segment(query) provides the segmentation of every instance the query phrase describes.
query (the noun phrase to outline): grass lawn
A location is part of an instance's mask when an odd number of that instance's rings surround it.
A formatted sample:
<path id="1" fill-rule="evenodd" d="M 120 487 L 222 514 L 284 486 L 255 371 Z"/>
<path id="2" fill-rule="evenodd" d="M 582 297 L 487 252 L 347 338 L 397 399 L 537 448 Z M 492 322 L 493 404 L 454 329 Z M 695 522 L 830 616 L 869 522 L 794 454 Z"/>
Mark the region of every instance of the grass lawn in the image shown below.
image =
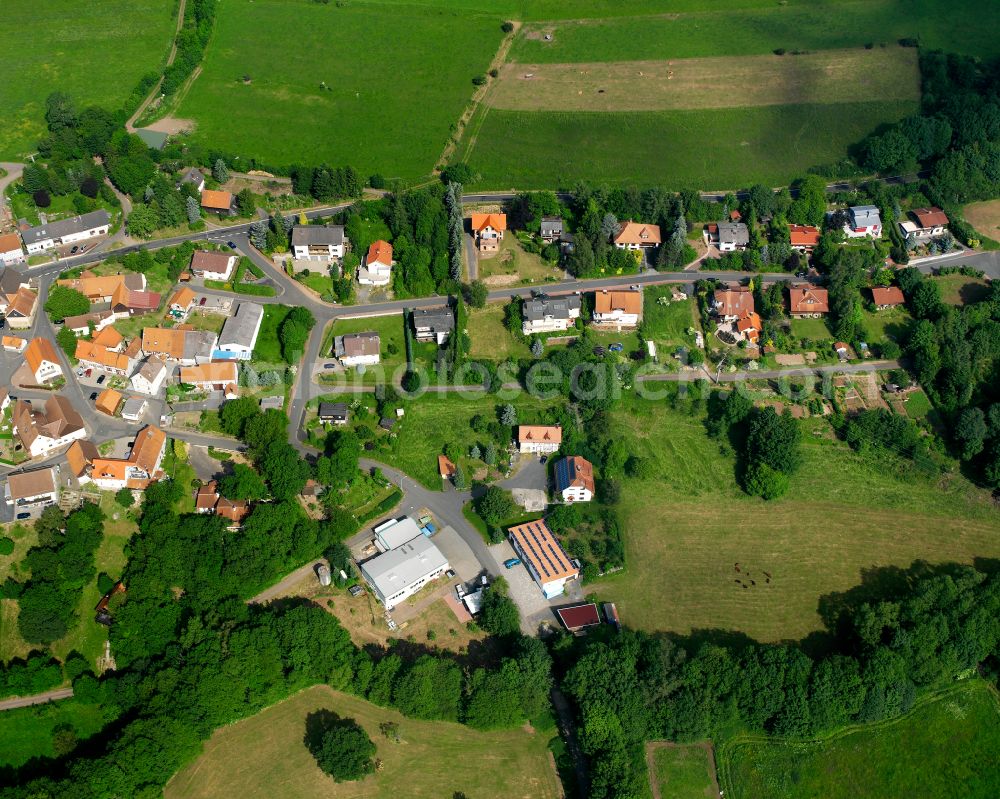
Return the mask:
<path id="1" fill-rule="evenodd" d="M 406 358 L 404 319 L 403 314 L 394 314 L 379 317 L 339 320 L 333 323 L 333 337 L 362 332 L 374 332 L 379 334 L 381 359 L 378 365 L 365 367 L 365 372 L 359 376 L 356 369 L 348 370 L 350 381 L 358 379 L 364 384 L 369 385 L 377 382 L 388 381 L 397 373 L 401 377 L 405 370 Z M 419 345 L 414 340 L 414 356 L 419 361 L 423 360 L 423 366 L 429 369 L 434 363 L 420 358 L 420 354 L 426 354 L 426 347 Z M 328 351 L 322 354 L 333 358 L 332 354 Z M 339 372 L 334 377 L 342 377 L 343 373 Z"/>
<path id="2" fill-rule="evenodd" d="M 939 285 L 942 299 L 945 303 L 953 305 L 963 305 L 972 304 L 985 300 L 989 293 L 989 283 L 981 278 L 968 277 L 957 273 L 930 278 Z"/>
<path id="3" fill-rule="evenodd" d="M 284 363 L 278 334 L 278 330 L 281 324 L 291 311 L 291 307 L 279 304 L 266 304 L 264 308 L 264 315 L 253 355 L 253 360 L 276 364 Z"/>
<path id="4" fill-rule="evenodd" d="M 652 751 L 653 778 L 658 786 L 661 797 L 672 799 L 704 799 L 712 795 L 714 768 L 707 748 L 697 745 L 662 745 L 650 744 Z"/>
<path id="5" fill-rule="evenodd" d="M 997 246 L 997 241 L 1000 237 L 1000 199 L 967 204 L 962 210 L 964 217 L 984 239 L 984 244 L 989 243 L 991 249 Z"/>
<path id="6" fill-rule="evenodd" d="M 553 282 L 563 278 L 563 270 L 546 262 L 537 254 L 529 252 L 523 248 L 515 236 L 511 234 L 503 239 L 498 254 L 487 258 L 479 256 L 479 278 L 490 286 L 527 285 L 548 281 Z"/>
<path id="7" fill-rule="evenodd" d="M 1000 789 L 1000 773 L 993 766 L 1000 756 L 1000 720 L 996 694 L 986 683 L 974 678 L 920 704 L 910 714 L 893 722 L 850 729 L 828 740 L 805 743 L 740 739 L 719 748 L 719 764 L 727 798 L 752 799 L 765 796 L 775 799 L 803 799 L 821 796 L 825 799 L 852 799 L 858 795 L 889 798 L 918 797 L 922 799 L 985 799 L 995 797 Z"/>
<path id="8" fill-rule="evenodd" d="M 31 195 L 26 192 L 20 184 L 12 184 L 7 190 L 7 194 L 14 217 L 18 219 L 25 218 L 33 225 L 40 225 L 40 211 L 44 210 L 49 222 L 76 216 L 79 214 L 74 205 L 74 199 L 79 193 L 60 195 L 50 195 L 51 203 L 47 208 L 39 209 L 36 205 Z M 120 209 L 105 201 L 99 196 L 93 201 L 96 206 L 95 210 L 102 208 L 108 211 L 112 218 L 112 226 L 115 227 L 115 218 Z"/>
<path id="9" fill-rule="evenodd" d="M 671 292 L 669 287 L 650 287 L 645 290 L 642 329 L 644 336 L 655 343 L 659 362 L 667 365 L 675 363 L 672 356 L 680 348 L 695 348 L 695 336 L 687 334 L 688 329 L 701 329 L 696 304 L 693 300 L 671 301 L 665 305 L 658 303 L 659 297 L 665 297 L 669 300 Z"/>
<path id="10" fill-rule="evenodd" d="M 470 124 L 462 144 L 463 158 L 480 176 L 477 187 L 535 189 L 572 186 L 578 180 L 620 185 L 714 188 L 738 187 L 760 182 L 769 185 L 786 184 L 812 166 L 842 160 L 848 146 L 858 142 L 880 124 L 896 121 L 918 110 L 914 101 L 844 103 L 835 105 L 809 104 L 706 110 L 590 113 L 586 112 L 479 110 Z M 663 142 L 670 142 L 669 151 L 663 151 Z"/>
<path id="11" fill-rule="evenodd" d="M 176 113 L 196 121 L 195 139 L 246 160 L 255 158 L 266 164 L 314 163 L 351 164 L 365 177 L 376 172 L 390 178 L 414 179 L 430 173 L 474 90 L 471 78 L 486 71 L 503 37 L 497 14 L 473 15 L 459 8 L 433 9 L 416 6 L 342 3 L 319 4 L 302 0 L 234 0 L 219 6 L 215 30 L 203 64 L 204 69 Z M 285 135 L 273 135 L 278 123 Z M 252 79 L 247 85 L 240 78 L 245 74 Z"/>
<path id="12" fill-rule="evenodd" d="M 850 589 L 881 567 L 909 567 L 914 561 L 971 563 L 974 559 L 1000 557 L 1000 542 L 995 535 L 1000 518 L 988 495 L 954 473 L 931 481 L 914 474 L 911 463 L 890 458 L 865 459 L 832 437 L 828 422 L 821 419 L 803 421 L 802 463 L 785 498 L 768 503 L 745 495 L 735 483 L 735 460 L 706 435 L 701 419 L 659 403 L 634 400 L 615 413 L 611 433 L 622 438 L 629 452 L 652 459 L 655 477 L 648 481 L 624 481 L 620 507 L 624 522 L 627 571 L 594 583 L 601 599 L 616 602 L 624 624 L 651 630 L 689 633 L 694 630 L 717 629 L 740 631 L 760 640 L 798 639 L 823 627 L 819 606 L 820 598 Z M 735 562 L 757 582 L 746 590 L 733 578 Z"/>
<path id="13" fill-rule="evenodd" d="M 0 714 L 0 741 L 4 742 L 0 750 L 0 766 L 18 767 L 34 757 L 54 757 L 55 753 L 52 747 L 52 734 L 55 727 L 62 724 L 70 724 L 74 729 L 78 739 L 83 740 L 98 732 L 105 725 L 101 708 L 96 705 L 86 705 L 73 699 L 66 699 L 58 702 L 6 711 Z"/>
<path id="14" fill-rule="evenodd" d="M 824 318 L 807 318 L 803 319 L 791 319 L 791 330 L 792 334 L 795 338 L 817 340 L 832 339 L 833 335 L 827 326 Z"/>
<path id="15" fill-rule="evenodd" d="M 435 799 L 461 793 L 477 799 L 505 799 L 530 796 L 534 799 L 556 799 L 563 794 L 546 748 L 550 736 L 520 729 L 485 733 L 453 723 L 421 721 L 406 718 L 394 710 L 383 708 L 318 685 L 249 718 L 217 731 L 205 746 L 204 755 L 172 778 L 164 792 L 166 799 L 206 799 L 236 796 L 252 799 L 281 795 L 285 799 L 312 799 L 318 795 L 340 799 L 388 799 L 402 796 Z M 359 722 L 379 748 L 376 756 L 384 762 L 382 771 L 355 782 L 339 783 L 322 773 L 302 742 L 307 714 L 323 708 Z M 388 742 L 377 726 L 384 721 L 398 722 L 403 743 Z"/>
<path id="16" fill-rule="evenodd" d="M 912 419 L 918 421 L 924 419 L 932 412 L 933 407 L 929 399 L 923 390 L 919 390 L 909 393 L 905 403 L 906 415 Z"/>
<path id="17" fill-rule="evenodd" d="M 474 358 L 482 358 L 500 361 L 510 358 L 518 359 L 530 357 L 530 351 L 527 345 L 514 339 L 503 323 L 505 306 L 501 304 L 491 304 L 481 309 L 469 309 L 467 330 L 471 340 L 470 356 Z"/>
<path id="18" fill-rule="evenodd" d="M 322 271 L 312 272 L 307 276 L 299 274 L 295 279 L 318 294 L 322 297 L 332 294 L 333 288 L 333 282 L 327 269 Z"/>
<path id="19" fill-rule="evenodd" d="M 221 332 L 227 318 L 226 316 L 222 314 L 199 312 L 196 311 L 189 314 L 184 323 L 198 330 L 209 331 L 217 334 Z"/>
<path id="20" fill-rule="evenodd" d="M 863 311 L 863 325 L 869 343 L 877 343 L 889 338 L 899 343 L 904 339 L 907 328 L 913 319 L 904 307 L 893 308 L 874 312 Z M 798 322 L 793 320 L 793 330 Z"/>
<path id="21" fill-rule="evenodd" d="M 50 92 L 59 91 L 70 95 L 80 109 L 95 103 L 116 112 L 144 73 L 156 70 L 167 56 L 176 19 L 176 4 L 159 0 L 102 0 L 85 4 L 64 0 L 49 0 L 41 4 L 27 0 L 10 0 L 4 3 L 5 21 L 0 37 L 0 108 L 4 109 L 5 123 L 0 130 L 0 160 L 16 160 L 35 150 L 37 141 L 45 133 L 45 99 Z"/>

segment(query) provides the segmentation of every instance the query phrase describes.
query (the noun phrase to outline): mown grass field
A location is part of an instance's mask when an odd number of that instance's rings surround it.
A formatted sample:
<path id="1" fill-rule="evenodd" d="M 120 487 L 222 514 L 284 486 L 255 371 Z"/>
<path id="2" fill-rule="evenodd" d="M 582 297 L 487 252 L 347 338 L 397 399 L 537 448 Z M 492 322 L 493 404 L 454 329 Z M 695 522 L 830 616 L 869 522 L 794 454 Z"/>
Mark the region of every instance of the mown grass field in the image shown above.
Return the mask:
<path id="1" fill-rule="evenodd" d="M 379 707 L 352 696 L 336 692 L 325 686 L 313 687 L 250 718 L 217 731 L 205 746 L 204 755 L 172 778 L 164 792 L 166 799 L 209 799 L 238 796 L 248 799 L 267 799 L 279 795 L 285 799 L 313 799 L 319 795 L 333 799 L 397 799 L 402 796 L 435 799 L 461 794 L 478 799 L 506 799 L 529 796 L 533 799 L 558 799 L 562 791 L 547 751 L 548 736 L 523 729 L 484 733 L 454 723 L 421 721 L 405 718 L 394 710 Z M 306 715 L 318 709 L 328 709 L 341 716 L 355 719 L 368 733 L 378 749 L 376 756 L 384 762 L 382 771 L 355 782 L 338 783 L 321 772 L 303 743 Z M 379 731 L 379 722 L 398 722 L 403 743 L 390 743 Z"/>
<path id="2" fill-rule="evenodd" d="M 0 712 L 0 741 L 4 742 L 0 750 L 0 766 L 18 767 L 34 757 L 55 757 L 52 742 L 52 735 L 55 727 L 67 724 L 72 726 L 78 739 L 82 740 L 98 732 L 105 725 L 101 708 L 96 705 L 86 705 L 73 699 L 67 699 L 52 703 Z"/>
<path id="3" fill-rule="evenodd" d="M 657 16 L 624 16 L 611 19 L 568 19 L 533 23 L 522 28 L 509 59 L 524 63 L 554 63 L 765 54 L 777 49 L 814 51 L 885 44 L 893 48 L 901 37 L 919 37 L 922 46 L 987 57 L 1000 53 L 1000 43 L 993 34 L 1000 26 L 1000 8 L 997 4 L 968 0 L 946 3 L 941 0 L 874 0 L 867 2 L 836 0 L 824 4 L 820 12 L 814 4 L 772 3 L 736 8 L 728 4 L 724 8 L 709 2 L 691 3 L 684 9 L 672 6 Z M 977 19 L 977 26 L 968 26 L 968 19 Z"/>
<path id="4" fill-rule="evenodd" d="M 18 160 L 35 151 L 38 139 L 45 133 L 45 100 L 50 92 L 61 91 L 72 96 L 80 108 L 93 103 L 116 111 L 145 73 L 158 69 L 167 56 L 176 18 L 176 3 L 163 0 L 98 0 L 83 4 L 66 0 L 47 0 L 43 4 L 26 0 L 8 0 L 3 4 L 4 24 L 0 34 L 0 103 L 5 122 L 0 128 L 0 160 Z"/>
<path id="5" fill-rule="evenodd" d="M 255 157 L 269 164 L 314 163 L 351 164 L 365 177 L 374 173 L 411 179 L 429 174 L 472 93 L 472 78 L 486 70 L 503 36 L 497 15 L 476 15 L 449 8 L 347 4 L 319 4 L 302 0 L 234 0 L 220 5 L 213 39 L 208 49 L 201 74 L 176 112 L 178 117 L 196 120 L 195 139 L 243 158 Z M 249 74 L 249 85 L 240 79 Z"/>
<path id="6" fill-rule="evenodd" d="M 717 795 L 713 793 L 714 777 L 714 769 L 708 748 L 701 745 L 668 745 L 652 743 L 647 745 L 648 758 L 652 761 L 651 781 L 658 787 L 660 799 L 706 799 Z"/>
<path id="7" fill-rule="evenodd" d="M 481 358 L 501 361 L 507 358 L 526 358 L 531 354 L 527 345 L 515 340 L 503 324 L 504 316 L 504 305 L 495 303 L 480 309 L 470 309 L 466 328 L 471 340 L 470 355 L 474 358 Z"/>
<path id="8" fill-rule="evenodd" d="M 936 276 L 931 279 L 939 285 L 942 301 L 951 305 L 965 305 L 972 304 L 982 301 L 988 296 L 990 289 L 990 284 L 985 280 L 981 278 L 970 277 L 956 273 L 947 275 Z"/>
<path id="9" fill-rule="evenodd" d="M 736 741 L 718 748 L 719 767 L 726 796 L 738 799 L 804 799 L 821 796 L 825 799 L 852 799 L 858 796 L 877 796 L 883 799 L 952 799 L 989 799 L 1000 793 L 1000 772 L 994 767 L 1000 757 L 1000 729 L 997 699 L 993 690 L 980 680 L 971 680 L 921 704 L 905 717 L 890 723 L 857 728 L 822 742 L 800 743 L 760 740 Z"/>
<path id="10" fill-rule="evenodd" d="M 896 121 L 918 110 L 914 101 L 844 103 L 837 105 L 814 104 L 682 111 L 600 113 L 547 111 L 533 112 L 480 109 L 468 127 L 462 157 L 481 176 L 475 185 L 492 188 L 538 189 L 571 186 L 579 179 L 612 185 L 664 185 L 674 188 L 726 189 L 760 182 L 769 185 L 785 184 L 815 165 L 842 160 L 849 145 L 858 142 L 880 124 Z"/>
<path id="11" fill-rule="evenodd" d="M 936 563 L 1000 557 L 999 516 L 989 497 L 956 474 L 931 481 L 914 474 L 908 461 L 862 458 L 832 436 L 828 422 L 821 419 L 803 421 L 802 465 L 784 498 L 768 503 L 746 496 L 735 483 L 735 460 L 706 435 L 701 419 L 669 408 L 662 402 L 633 401 L 615 415 L 613 429 L 631 452 L 653 460 L 656 474 L 649 481 L 623 480 L 621 510 L 624 520 L 628 570 L 594 584 L 600 599 L 615 601 L 624 624 L 645 629 L 686 633 L 699 630 L 733 630 L 766 641 L 801 638 L 823 627 L 819 609 L 821 597 L 849 590 L 886 567 L 908 568 L 916 559 Z M 745 589 L 739 583 L 750 579 L 757 583 Z"/>

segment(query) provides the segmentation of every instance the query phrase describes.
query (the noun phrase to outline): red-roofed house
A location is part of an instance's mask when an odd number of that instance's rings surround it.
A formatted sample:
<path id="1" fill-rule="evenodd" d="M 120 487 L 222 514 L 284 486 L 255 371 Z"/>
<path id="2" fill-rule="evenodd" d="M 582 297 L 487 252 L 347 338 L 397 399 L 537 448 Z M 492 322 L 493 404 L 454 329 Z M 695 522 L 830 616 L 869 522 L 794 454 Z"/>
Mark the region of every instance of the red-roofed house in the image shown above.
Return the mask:
<path id="1" fill-rule="evenodd" d="M 572 633 L 577 633 L 588 627 L 597 626 L 601 623 L 596 604 L 590 603 L 557 609 L 557 614 L 568 631 Z"/>
<path id="2" fill-rule="evenodd" d="M 948 217 L 940 208 L 934 207 L 918 208 L 910 211 L 910 215 L 915 222 L 910 220 L 904 220 L 899 223 L 900 230 L 907 241 L 927 239 L 942 235 L 945 231 L 949 223 Z"/>
<path id="3" fill-rule="evenodd" d="M 796 318 L 819 317 L 829 312 L 828 290 L 807 285 L 789 287 L 789 308 L 791 316 Z"/>
<path id="4" fill-rule="evenodd" d="M 507 228 L 507 222 L 505 213 L 472 213 L 471 218 L 471 229 L 477 239 L 480 252 L 496 252 L 499 248 L 499 243 L 502 239 Z"/>
<path id="5" fill-rule="evenodd" d="M 545 454 L 556 452 L 561 444 L 562 434 L 561 426 L 518 425 L 518 441 L 520 453 Z"/>
<path id="6" fill-rule="evenodd" d="M 364 263 L 358 269 L 358 282 L 363 285 L 382 286 L 388 285 L 391 279 L 391 273 L 393 254 L 393 247 L 388 241 L 379 240 L 372 243 L 367 252 Z"/>
<path id="7" fill-rule="evenodd" d="M 871 289 L 874 304 L 878 310 L 882 310 L 903 305 L 905 301 L 904 295 L 899 287 L 891 286 L 893 287 L 875 287 Z"/>
<path id="8" fill-rule="evenodd" d="M 807 252 L 815 248 L 819 243 L 821 235 L 820 230 L 815 227 L 807 225 L 790 224 L 789 228 L 790 244 L 792 249 Z"/>
<path id="9" fill-rule="evenodd" d="M 581 456 L 571 456 L 559 460 L 555 465 L 555 477 L 556 489 L 566 503 L 591 501 L 595 492 L 595 484 L 592 464 Z"/>

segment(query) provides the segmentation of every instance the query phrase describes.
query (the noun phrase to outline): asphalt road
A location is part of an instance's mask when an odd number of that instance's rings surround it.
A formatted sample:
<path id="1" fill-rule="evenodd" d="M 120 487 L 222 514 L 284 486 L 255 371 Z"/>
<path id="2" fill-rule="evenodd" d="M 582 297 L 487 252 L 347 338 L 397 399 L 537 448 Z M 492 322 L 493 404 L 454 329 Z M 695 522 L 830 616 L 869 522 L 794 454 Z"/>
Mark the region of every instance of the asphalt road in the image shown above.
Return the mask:
<path id="1" fill-rule="evenodd" d="M 71 698 L 73 695 L 73 688 L 61 688 L 30 696 L 12 698 L 0 701 L 0 712 L 25 707 L 42 704 L 63 699 Z"/>

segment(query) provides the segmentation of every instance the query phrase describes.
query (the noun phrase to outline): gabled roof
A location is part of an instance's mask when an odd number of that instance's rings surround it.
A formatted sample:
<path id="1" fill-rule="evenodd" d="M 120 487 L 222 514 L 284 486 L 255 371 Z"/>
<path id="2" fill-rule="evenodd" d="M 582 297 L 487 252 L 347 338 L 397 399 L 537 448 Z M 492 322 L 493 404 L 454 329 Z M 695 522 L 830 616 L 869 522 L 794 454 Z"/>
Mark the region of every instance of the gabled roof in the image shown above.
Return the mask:
<path id="1" fill-rule="evenodd" d="M 340 336 L 335 339 L 335 344 L 337 348 L 336 357 L 354 357 L 380 355 L 380 338 L 378 334 L 373 332 L 364 332 Z"/>
<path id="2" fill-rule="evenodd" d="M 52 341 L 46 338 L 36 337 L 31 340 L 24 352 L 24 358 L 33 373 L 37 372 L 44 360 L 61 366 L 61 364 Z"/>
<path id="3" fill-rule="evenodd" d="M 21 287 L 17 291 L 12 302 L 8 305 L 7 314 L 9 316 L 26 317 L 30 316 L 34 308 L 38 298 L 37 293 L 25 287 Z"/>
<path id="4" fill-rule="evenodd" d="M 491 228 L 498 231 L 506 231 L 507 225 L 506 214 L 502 213 L 473 213 L 471 216 L 471 227 L 472 231 L 478 233 L 487 228 Z"/>
<path id="5" fill-rule="evenodd" d="M 383 240 L 377 240 L 371 244 L 368 250 L 365 262 L 367 266 L 378 263 L 388 266 L 392 265 L 393 251 L 392 245 L 388 242 Z"/>
<path id="6" fill-rule="evenodd" d="M 803 247 L 814 247 L 818 245 L 820 238 L 820 232 L 818 228 L 807 225 L 789 224 L 790 245 L 794 247 L 798 246 Z"/>
<path id="7" fill-rule="evenodd" d="M 54 469 L 50 467 L 26 472 L 11 474 L 7 477 L 8 489 L 12 500 L 27 499 L 56 491 L 56 482 Z"/>
<path id="8" fill-rule="evenodd" d="M 438 459 L 439 473 L 444 480 L 450 478 L 456 474 L 457 468 L 455 464 L 446 456 L 442 454 L 438 454 Z"/>
<path id="9" fill-rule="evenodd" d="M 15 231 L 7 234 L 0 235 L 0 253 L 4 253 L 16 251 L 21 251 L 21 240 L 19 236 Z"/>
<path id="10" fill-rule="evenodd" d="M 751 311 L 746 313 L 738 319 L 736 323 L 738 331 L 742 333 L 749 331 L 762 331 L 762 325 L 760 316 L 756 313 Z"/>
<path id="11" fill-rule="evenodd" d="M 592 494 L 596 491 L 593 469 L 593 465 L 587 460 L 579 456 L 571 456 L 559 460 L 555 465 L 555 475 L 557 490 L 561 492 L 568 488 L 583 488 L 589 490 Z"/>
<path id="12" fill-rule="evenodd" d="M 717 312 L 723 316 L 741 316 L 746 312 L 755 310 L 753 294 L 749 287 L 729 287 L 724 289 L 716 290 L 714 296 Z"/>
<path id="13" fill-rule="evenodd" d="M 66 455 L 69 467 L 75 477 L 80 477 L 95 460 L 100 457 L 97 447 L 88 439 L 81 439 L 73 442 L 67 451 Z"/>
<path id="14" fill-rule="evenodd" d="M 297 225 L 292 228 L 291 243 L 293 247 L 313 245 L 336 246 L 342 245 L 344 241 L 344 226 L 340 225 Z"/>
<path id="15" fill-rule="evenodd" d="M 211 190 L 205 189 L 201 195 L 201 207 L 211 210 L 223 210 L 228 211 L 232 204 L 232 197 L 231 193 L 224 191 Z"/>
<path id="16" fill-rule="evenodd" d="M 195 300 L 197 295 L 189 286 L 184 286 L 178 289 L 171 297 L 168 304 L 171 308 L 175 306 L 187 309 Z"/>
<path id="17" fill-rule="evenodd" d="M 872 205 L 850 207 L 849 212 L 852 227 L 856 229 L 864 228 L 881 224 L 879 207 Z"/>
<path id="18" fill-rule="evenodd" d="M 203 250 L 196 250 L 192 255 L 190 263 L 190 267 L 193 271 L 200 272 L 208 271 L 213 272 L 224 273 L 228 269 L 231 258 L 235 258 L 235 256 L 222 253 Z M 205 192 L 206 195 L 211 192 Z"/>
<path id="19" fill-rule="evenodd" d="M 157 460 L 166 440 L 166 434 L 157 427 L 151 425 L 138 432 L 128 461 L 136 464 L 152 476 Z"/>
<path id="20" fill-rule="evenodd" d="M 553 426 L 531 425 L 518 425 L 518 439 L 519 443 L 533 442 L 554 443 L 561 443 L 562 437 L 562 433 L 561 426 L 557 425 Z"/>
<path id="21" fill-rule="evenodd" d="M 827 290 L 810 286 L 794 286 L 789 289 L 790 312 L 794 314 L 799 313 L 825 313 L 829 310 Z"/>
<path id="22" fill-rule="evenodd" d="M 318 417 L 323 419 L 327 418 L 336 419 L 347 419 L 349 412 L 348 404 L 344 402 L 320 402 L 318 409 Z"/>
<path id="23" fill-rule="evenodd" d="M 604 290 L 595 293 L 595 313 L 605 314 L 617 311 L 627 314 L 638 314 L 642 312 L 642 291 L 612 291 Z"/>
<path id="24" fill-rule="evenodd" d="M 532 299 L 525 301 L 522 307 L 523 320 L 530 322 L 539 321 L 547 317 L 558 319 L 571 319 L 571 311 L 579 311 L 581 307 L 580 295 L 571 295 L 552 297 L 545 295 L 539 295 Z"/>
<path id="25" fill-rule="evenodd" d="M 185 331 L 175 328 L 145 328 L 142 332 L 142 350 L 147 353 L 161 353 L 177 359 L 182 358 L 184 354 Z"/>
<path id="26" fill-rule="evenodd" d="M 92 343 L 96 346 L 108 349 L 116 349 L 124 342 L 124 337 L 118 332 L 112 324 L 105 327 L 92 338 Z"/>
<path id="27" fill-rule="evenodd" d="M 110 369 L 126 371 L 130 368 L 130 359 L 125 355 L 98 345 L 94 342 L 78 339 L 76 343 L 75 357 L 79 360 L 97 364 Z"/>
<path id="28" fill-rule="evenodd" d="M 899 287 L 891 286 L 893 287 L 876 287 L 871 289 L 874 303 L 878 306 L 889 305 L 900 305 L 904 304 L 905 300 L 903 293 Z"/>
<path id="29" fill-rule="evenodd" d="M 232 346 L 252 348 L 256 342 L 264 314 L 264 307 L 258 303 L 248 302 L 241 302 L 234 315 L 226 319 L 219 337 L 218 345 L 222 350 Z"/>
<path id="30" fill-rule="evenodd" d="M 30 228 L 22 233 L 22 238 L 26 245 L 57 238 L 109 225 L 110 221 L 110 216 L 106 210 L 101 209 L 82 215 Z"/>
<path id="31" fill-rule="evenodd" d="M 119 392 L 109 388 L 101 392 L 95 403 L 97 410 L 101 411 L 107 415 L 114 416 L 124 396 Z"/>
<path id="32" fill-rule="evenodd" d="M 560 619 L 569 631 L 573 631 L 600 624 L 600 617 L 595 603 L 589 603 L 565 608 L 561 608 L 556 611 Z"/>
<path id="33" fill-rule="evenodd" d="M 931 228 L 941 226 L 946 226 L 950 223 L 947 216 L 940 208 L 934 207 L 913 209 L 911 213 L 917 220 L 921 228 Z"/>
<path id="34" fill-rule="evenodd" d="M 191 367 L 180 367 L 180 379 L 182 383 L 236 383 L 238 379 L 238 368 L 235 361 L 215 361 L 210 363 L 202 364 Z"/>
<path id="35" fill-rule="evenodd" d="M 557 216 L 543 216 L 540 222 L 540 232 L 543 234 L 562 233 L 563 231 L 564 223 L 562 218 Z"/>
<path id="36" fill-rule="evenodd" d="M 618 232 L 613 238 L 615 244 L 634 244 L 657 245 L 661 243 L 661 233 L 658 225 L 639 223 L 628 220 L 620 224 Z"/>
<path id="37" fill-rule="evenodd" d="M 568 556 L 543 519 L 508 528 L 508 534 L 517 544 L 519 548 L 541 579 L 540 582 L 545 583 L 578 575 L 579 570 L 572 565 Z"/>
<path id="38" fill-rule="evenodd" d="M 449 332 L 454 329 L 455 318 L 452 309 L 446 306 L 437 308 L 419 308 L 412 311 L 413 324 L 416 329 L 427 328 L 435 332 Z"/>
<path id="39" fill-rule="evenodd" d="M 717 225 L 718 236 L 720 244 L 726 243 L 730 243 L 736 246 L 745 246 L 749 244 L 749 231 L 745 223 L 739 222 L 735 222 L 719 221 Z"/>
<path id="40" fill-rule="evenodd" d="M 196 510 L 203 511 L 209 511 L 214 509 L 219 497 L 216 481 L 212 480 L 210 482 L 200 485 L 196 491 L 195 497 L 196 505 Z"/>

